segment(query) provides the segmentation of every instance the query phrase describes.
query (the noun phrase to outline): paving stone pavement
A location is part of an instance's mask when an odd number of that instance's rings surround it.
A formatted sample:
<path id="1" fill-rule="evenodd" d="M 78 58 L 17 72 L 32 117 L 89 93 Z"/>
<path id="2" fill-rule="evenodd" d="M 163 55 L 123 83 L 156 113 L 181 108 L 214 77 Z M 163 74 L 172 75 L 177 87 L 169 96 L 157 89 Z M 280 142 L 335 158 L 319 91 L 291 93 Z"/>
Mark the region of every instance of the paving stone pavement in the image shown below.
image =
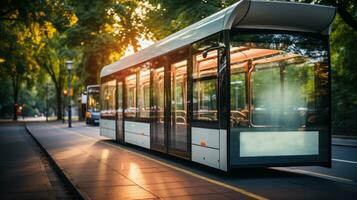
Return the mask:
<path id="1" fill-rule="evenodd" d="M 75 132 L 75 129 L 69 129 L 64 126 L 53 123 L 34 123 L 27 126 L 29 130 L 47 151 L 75 186 L 86 199 L 221 199 L 251 199 L 243 194 L 182 172 L 140 156 L 127 150 L 114 146 L 102 141 L 98 138 L 89 137 Z"/>

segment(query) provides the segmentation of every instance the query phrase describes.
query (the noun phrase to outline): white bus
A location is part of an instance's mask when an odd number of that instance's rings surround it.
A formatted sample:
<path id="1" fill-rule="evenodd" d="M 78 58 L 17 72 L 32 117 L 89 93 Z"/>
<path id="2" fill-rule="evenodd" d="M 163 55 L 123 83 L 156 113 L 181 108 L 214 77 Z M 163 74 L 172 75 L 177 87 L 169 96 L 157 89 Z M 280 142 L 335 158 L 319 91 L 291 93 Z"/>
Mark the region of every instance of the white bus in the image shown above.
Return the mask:
<path id="1" fill-rule="evenodd" d="M 314 165 L 331 166 L 330 89 L 331 88 L 329 41 L 330 27 L 336 12 L 335 8 L 326 6 L 296 3 L 263 1 L 252 0 L 239 2 L 192 25 L 130 56 L 104 67 L 101 72 L 101 109 L 100 134 L 118 141 L 176 156 L 225 171 L 233 168 L 244 167 L 279 166 Z"/>

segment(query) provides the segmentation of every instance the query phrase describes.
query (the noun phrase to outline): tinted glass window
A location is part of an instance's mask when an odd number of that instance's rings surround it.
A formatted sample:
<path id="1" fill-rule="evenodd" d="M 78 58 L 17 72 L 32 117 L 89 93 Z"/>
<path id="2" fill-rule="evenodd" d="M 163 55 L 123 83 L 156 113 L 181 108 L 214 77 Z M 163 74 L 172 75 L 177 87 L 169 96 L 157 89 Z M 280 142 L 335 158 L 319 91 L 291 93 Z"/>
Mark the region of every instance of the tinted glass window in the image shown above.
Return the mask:
<path id="1" fill-rule="evenodd" d="M 104 82 L 101 86 L 101 96 L 102 108 L 102 112 L 101 110 L 102 115 L 106 115 L 115 116 L 116 108 L 115 109 L 116 103 L 115 104 L 116 88 L 116 80 L 111 80 L 113 81 Z"/>
<path id="2" fill-rule="evenodd" d="M 217 71 L 218 61 L 217 50 L 207 52 L 207 57 L 203 57 L 202 53 L 194 55 L 193 60 L 193 119 L 198 120 L 204 120 L 208 121 L 217 120 Z"/>
<path id="3" fill-rule="evenodd" d="M 144 67 L 140 70 L 139 75 L 139 81 L 138 89 L 139 87 L 138 99 L 139 117 L 145 118 L 149 118 L 150 116 L 150 71 L 148 67 Z"/>
<path id="4" fill-rule="evenodd" d="M 136 115 L 136 106 L 137 108 L 136 99 L 136 74 L 132 74 L 134 75 L 127 76 L 125 79 L 125 86 L 126 84 L 125 91 L 126 104 L 125 109 L 125 117 L 135 117 Z"/>
<path id="5" fill-rule="evenodd" d="M 259 34 L 238 33 L 232 34 L 231 55 L 231 127 L 274 127 L 297 128 L 303 129 L 309 126 L 317 126 L 320 124 L 328 124 L 328 54 L 326 42 L 321 38 L 299 34 Z"/>

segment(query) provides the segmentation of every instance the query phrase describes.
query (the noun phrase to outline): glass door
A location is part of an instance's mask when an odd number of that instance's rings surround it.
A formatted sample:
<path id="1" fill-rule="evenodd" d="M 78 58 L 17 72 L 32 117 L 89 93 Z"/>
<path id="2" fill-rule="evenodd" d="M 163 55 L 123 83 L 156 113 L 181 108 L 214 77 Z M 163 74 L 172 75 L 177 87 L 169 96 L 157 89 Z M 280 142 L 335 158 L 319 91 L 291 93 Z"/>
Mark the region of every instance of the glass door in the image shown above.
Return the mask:
<path id="1" fill-rule="evenodd" d="M 183 60 L 171 64 L 170 73 L 170 88 L 171 92 L 170 97 L 170 111 L 169 144 L 169 149 L 170 153 L 183 157 L 189 157 L 189 141 L 187 129 L 188 129 L 187 110 L 188 112 L 187 105 L 187 60 Z"/>
<path id="2" fill-rule="evenodd" d="M 152 70 L 152 105 L 152 109 L 151 116 L 153 120 L 152 119 L 151 144 L 152 149 L 154 149 L 162 152 L 166 152 L 166 141 L 164 123 L 164 108 L 165 104 L 164 103 L 165 97 L 164 90 L 165 92 L 164 81 L 165 83 L 164 76 L 164 67 L 160 67 Z"/>
<path id="3" fill-rule="evenodd" d="M 123 101 L 123 83 L 122 81 L 118 81 L 117 86 L 117 123 L 116 136 L 116 140 L 122 142 L 124 141 L 124 135 L 123 118 L 123 106 L 124 108 Z"/>

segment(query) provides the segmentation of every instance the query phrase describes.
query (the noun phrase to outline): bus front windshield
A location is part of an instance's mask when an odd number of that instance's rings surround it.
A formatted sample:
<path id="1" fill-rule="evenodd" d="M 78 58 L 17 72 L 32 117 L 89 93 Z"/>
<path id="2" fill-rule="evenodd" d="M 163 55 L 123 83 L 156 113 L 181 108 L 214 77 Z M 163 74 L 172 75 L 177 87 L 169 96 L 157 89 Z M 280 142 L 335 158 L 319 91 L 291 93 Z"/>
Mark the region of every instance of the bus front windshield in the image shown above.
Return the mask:
<path id="1" fill-rule="evenodd" d="M 328 123 L 329 95 L 329 84 L 328 51 L 327 41 L 325 37 L 293 33 L 258 33 L 236 32 L 232 31 L 231 38 L 231 53 L 230 57 L 231 69 L 230 93 L 231 98 L 230 102 L 231 114 L 230 112 L 231 127 L 257 127 L 295 129 L 302 130 L 313 127 L 317 128 L 326 127 Z"/>
<path id="2" fill-rule="evenodd" d="M 88 95 L 88 99 L 87 106 L 88 104 L 87 111 L 90 112 L 98 112 L 100 111 L 100 107 L 99 100 L 100 96 L 98 92 L 94 93 L 89 93 Z"/>

